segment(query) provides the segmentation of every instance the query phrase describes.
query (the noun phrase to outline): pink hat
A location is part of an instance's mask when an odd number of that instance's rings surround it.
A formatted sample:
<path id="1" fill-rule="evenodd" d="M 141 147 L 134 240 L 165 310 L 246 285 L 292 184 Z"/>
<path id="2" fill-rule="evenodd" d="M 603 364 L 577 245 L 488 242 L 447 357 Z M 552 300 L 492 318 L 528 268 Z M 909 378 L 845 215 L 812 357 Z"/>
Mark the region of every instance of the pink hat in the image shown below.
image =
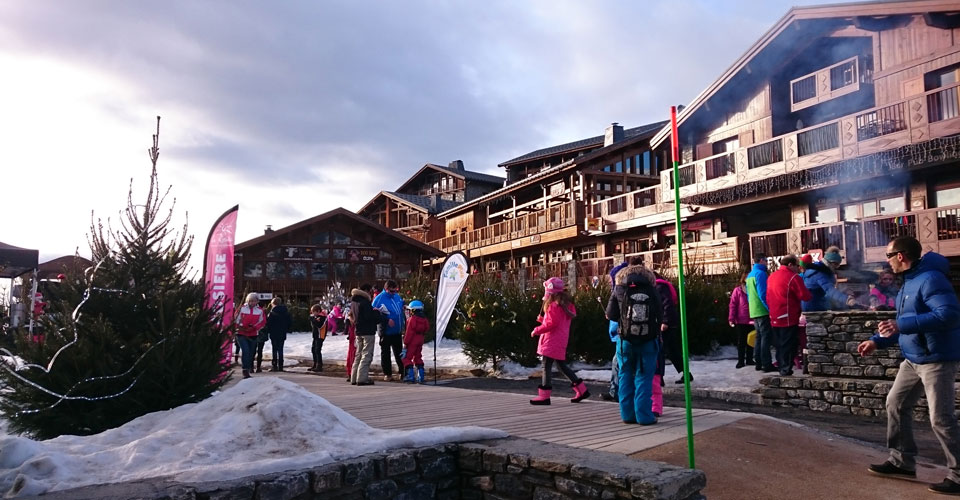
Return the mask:
<path id="1" fill-rule="evenodd" d="M 545 281 L 543 284 L 545 291 L 545 296 L 558 293 L 563 292 L 565 288 L 565 285 L 562 279 L 557 277 L 552 277 Z"/>

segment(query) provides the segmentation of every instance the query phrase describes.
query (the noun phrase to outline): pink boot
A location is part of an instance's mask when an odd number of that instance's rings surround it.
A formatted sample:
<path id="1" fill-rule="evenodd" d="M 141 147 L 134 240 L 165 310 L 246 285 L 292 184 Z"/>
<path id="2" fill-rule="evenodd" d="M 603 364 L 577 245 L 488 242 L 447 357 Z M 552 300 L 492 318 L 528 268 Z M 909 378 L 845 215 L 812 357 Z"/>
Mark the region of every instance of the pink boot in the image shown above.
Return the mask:
<path id="1" fill-rule="evenodd" d="M 659 375 L 655 375 L 652 384 L 652 411 L 656 417 L 662 416 L 663 406 L 662 377 Z"/>
<path id="2" fill-rule="evenodd" d="M 535 405 L 551 405 L 550 399 L 552 388 L 551 386 L 538 386 L 538 396 L 530 400 L 530 404 Z"/>
<path id="3" fill-rule="evenodd" d="M 589 397 L 590 394 L 585 384 L 581 379 L 579 381 L 571 384 L 574 391 L 575 395 L 570 401 L 574 403 L 577 403 Z"/>

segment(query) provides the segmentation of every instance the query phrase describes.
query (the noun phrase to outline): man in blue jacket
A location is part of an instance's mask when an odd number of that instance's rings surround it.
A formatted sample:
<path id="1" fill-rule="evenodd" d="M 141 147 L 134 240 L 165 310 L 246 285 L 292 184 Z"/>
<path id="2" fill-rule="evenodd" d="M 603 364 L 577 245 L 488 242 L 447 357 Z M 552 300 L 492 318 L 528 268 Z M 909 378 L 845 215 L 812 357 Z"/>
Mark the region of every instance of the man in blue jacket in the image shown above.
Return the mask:
<path id="1" fill-rule="evenodd" d="M 897 319 L 879 322 L 877 334 L 857 346 L 861 356 L 869 355 L 878 348 L 886 348 L 898 341 L 904 357 L 886 400 L 887 424 L 887 441 L 891 456 L 886 462 L 869 466 L 869 472 L 890 477 L 915 478 L 917 447 L 913 437 L 912 426 L 913 409 L 920 397 L 925 396 L 928 402 L 931 426 L 945 453 L 949 473 L 943 482 L 928 486 L 931 492 L 960 495 L 960 426 L 955 415 L 955 381 L 960 365 L 960 304 L 948 279 L 949 263 L 943 256 L 930 251 L 921 258 L 922 246 L 914 237 L 904 236 L 894 239 L 887 247 L 886 259 L 895 273 L 903 274 L 904 284 L 897 297 Z"/>
<path id="2" fill-rule="evenodd" d="M 842 259 L 839 248 L 831 246 L 824 253 L 821 261 L 812 263 L 802 274 L 804 284 L 812 296 L 811 300 L 802 302 L 802 310 L 806 312 L 835 310 L 844 310 L 856 303 L 854 299 L 836 288 L 836 269 L 840 266 Z"/>
<path id="3" fill-rule="evenodd" d="M 380 334 L 381 360 L 381 365 L 384 375 L 384 381 L 392 380 L 392 371 L 391 349 L 398 364 L 398 376 L 403 373 L 403 366 L 401 353 L 403 345 L 402 341 L 405 323 L 404 302 L 398 293 L 398 284 L 393 280 L 387 280 L 383 290 L 373 300 L 372 307 L 379 310 L 386 321 L 378 329 Z"/>

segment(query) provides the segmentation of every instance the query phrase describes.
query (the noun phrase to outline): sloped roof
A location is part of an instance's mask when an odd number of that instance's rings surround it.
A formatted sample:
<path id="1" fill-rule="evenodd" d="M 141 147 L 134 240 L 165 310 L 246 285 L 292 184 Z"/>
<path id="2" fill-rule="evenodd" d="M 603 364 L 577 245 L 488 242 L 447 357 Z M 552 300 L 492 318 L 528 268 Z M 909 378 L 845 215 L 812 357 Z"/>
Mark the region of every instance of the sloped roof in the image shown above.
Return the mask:
<path id="1" fill-rule="evenodd" d="M 371 221 L 341 207 L 271 232 L 250 240 L 239 243 L 234 247 L 238 251 L 265 242 L 277 236 L 297 230 L 322 221 L 336 217 L 345 217 L 358 224 L 367 226 L 381 233 L 387 237 L 398 239 L 402 242 L 417 248 L 432 256 L 443 256 L 445 253 L 433 247 L 384 226 Z"/>
<path id="2" fill-rule="evenodd" d="M 503 167 L 533 159 L 543 157 L 548 157 L 565 152 L 578 150 L 590 147 L 602 146 L 604 142 L 604 135 L 593 137 L 537 150 L 520 156 L 497 165 Z M 638 136 L 663 127 L 668 122 L 664 121 L 646 125 L 635 127 L 628 129 L 624 129 L 624 140 Z"/>
<path id="3" fill-rule="evenodd" d="M 792 25 L 799 21 L 837 19 L 838 21 L 847 20 L 852 25 L 855 17 L 886 16 L 939 12 L 958 11 L 957 0 L 918 0 L 896 1 L 881 1 L 799 7 L 793 7 L 741 56 L 715 81 L 691 101 L 689 105 L 678 112 L 677 119 L 679 127 L 718 91 L 733 79 L 742 71 L 751 71 L 750 62 L 757 57 Z M 655 148 L 669 138 L 672 129 L 668 122 L 651 140 L 651 146 Z"/>
<path id="4" fill-rule="evenodd" d="M 37 268 L 38 263 L 39 251 L 35 250 L 22 248 L 0 242 L 0 278 L 14 278 Z"/>
<path id="5" fill-rule="evenodd" d="M 453 208 L 463 203 L 461 202 L 440 199 L 436 199 L 436 208 L 433 207 L 434 198 L 430 196 L 413 195 L 393 192 L 382 192 L 383 194 L 419 207 L 431 214 L 442 212 Z"/>
<path id="6" fill-rule="evenodd" d="M 469 208 L 482 202 L 500 197 L 511 191 L 521 188 L 564 170 L 574 168 L 579 164 L 601 156 L 616 149 L 625 147 L 650 138 L 665 122 L 658 122 L 651 124 L 630 129 L 638 131 L 629 137 L 610 145 L 596 149 L 584 155 L 547 168 L 494 191 L 467 201 L 437 215 L 442 218 L 452 215 L 463 209 Z"/>
<path id="7" fill-rule="evenodd" d="M 402 191 L 426 170 L 434 170 L 470 181 L 502 185 L 506 178 L 465 170 L 461 170 L 453 169 L 439 165 L 428 163 L 405 181 L 401 186 L 397 188 L 397 192 Z"/>

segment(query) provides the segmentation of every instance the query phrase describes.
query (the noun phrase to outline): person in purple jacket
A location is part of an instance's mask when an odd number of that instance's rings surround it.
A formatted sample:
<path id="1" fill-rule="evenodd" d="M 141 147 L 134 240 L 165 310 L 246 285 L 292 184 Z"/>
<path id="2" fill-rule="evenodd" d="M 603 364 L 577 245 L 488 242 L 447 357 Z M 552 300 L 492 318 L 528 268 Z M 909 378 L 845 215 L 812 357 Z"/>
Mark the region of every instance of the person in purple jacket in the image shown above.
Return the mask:
<path id="1" fill-rule="evenodd" d="M 741 275 L 738 286 L 732 291 L 729 303 L 728 323 L 732 328 L 736 328 L 737 332 L 737 339 L 738 361 L 736 365 L 737 370 L 745 366 L 754 364 L 753 348 L 747 344 L 747 337 L 749 333 L 753 328 L 753 322 L 750 318 L 749 303 L 746 291 L 746 279 L 749 273 L 744 271 Z"/>

